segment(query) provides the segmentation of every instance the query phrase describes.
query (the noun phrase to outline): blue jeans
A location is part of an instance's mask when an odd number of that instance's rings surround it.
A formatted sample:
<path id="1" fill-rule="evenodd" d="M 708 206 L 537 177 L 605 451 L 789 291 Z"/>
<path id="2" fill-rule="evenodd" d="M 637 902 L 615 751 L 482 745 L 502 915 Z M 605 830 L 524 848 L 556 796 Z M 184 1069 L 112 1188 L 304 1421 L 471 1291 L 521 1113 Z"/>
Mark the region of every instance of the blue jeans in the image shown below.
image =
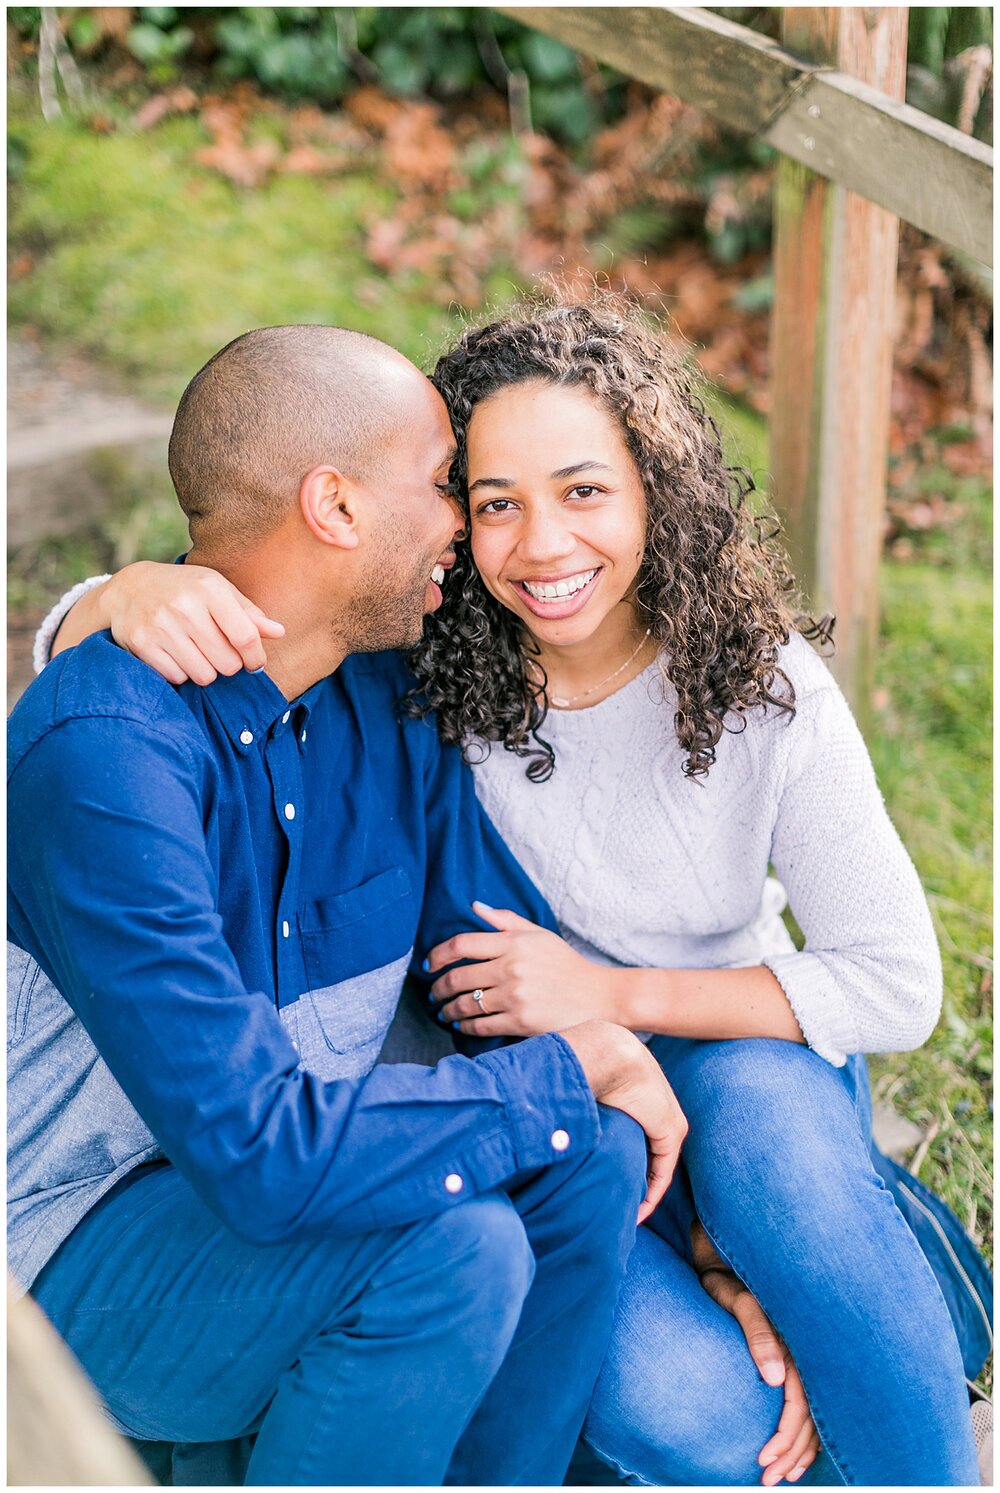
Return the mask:
<path id="1" fill-rule="evenodd" d="M 372 1233 L 270 1246 L 247 1244 L 225 1229 L 173 1166 L 147 1168 L 92 1209 L 37 1278 L 33 1294 L 95 1382 L 120 1430 L 149 1442 L 207 1443 L 255 1436 L 245 1481 L 254 1485 L 558 1484 L 568 1464 L 607 1344 L 644 1185 L 645 1149 L 641 1130 L 619 1111 L 601 1109 L 602 1139 L 594 1152 L 516 1177 L 506 1189 L 470 1199 L 426 1221 Z"/>
<path id="2" fill-rule="evenodd" d="M 766 1039 L 710 1043 L 658 1037 L 650 1045 L 673 1085 L 690 1124 L 683 1169 L 632 1254 L 613 1335 L 585 1427 L 585 1443 L 635 1485 L 756 1484 L 762 1474 L 755 1458 L 776 1428 L 784 1398 L 759 1378 L 737 1324 L 705 1295 L 692 1268 L 688 1232 L 694 1205 L 718 1250 L 750 1288 L 787 1343 L 803 1381 L 825 1451 L 799 1484 L 976 1486 L 978 1477 L 962 1362 L 950 1317 L 928 1263 L 870 1161 L 870 1097 L 863 1058 L 836 1069 L 801 1045 Z"/>

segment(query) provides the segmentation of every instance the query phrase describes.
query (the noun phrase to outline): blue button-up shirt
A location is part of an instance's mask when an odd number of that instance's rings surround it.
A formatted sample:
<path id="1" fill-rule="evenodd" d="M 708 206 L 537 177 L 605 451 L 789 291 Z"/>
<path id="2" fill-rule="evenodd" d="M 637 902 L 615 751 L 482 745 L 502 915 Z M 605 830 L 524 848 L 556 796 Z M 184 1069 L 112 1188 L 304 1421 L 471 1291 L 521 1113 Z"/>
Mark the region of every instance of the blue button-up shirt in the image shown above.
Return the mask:
<path id="1" fill-rule="evenodd" d="M 597 1109 L 576 1058 L 561 1037 L 545 1036 L 476 1057 L 448 1056 L 435 1067 L 374 1065 L 406 975 L 438 941 L 480 924 L 469 907 L 474 897 L 553 927 L 551 913 L 482 810 L 458 751 L 441 745 L 430 723 L 400 719 L 397 706 L 411 679 L 398 655 L 356 656 L 291 704 L 264 673 L 220 678 L 210 688 L 172 687 L 102 634 L 59 656 L 29 688 L 12 715 L 9 757 L 9 1111 L 12 1269 L 26 1286 L 95 1200 L 137 1164 L 165 1153 L 235 1233 L 263 1242 L 393 1225 L 427 1216 L 528 1169 L 561 1160 L 552 1135 L 568 1131 L 573 1155 L 597 1143 Z"/>

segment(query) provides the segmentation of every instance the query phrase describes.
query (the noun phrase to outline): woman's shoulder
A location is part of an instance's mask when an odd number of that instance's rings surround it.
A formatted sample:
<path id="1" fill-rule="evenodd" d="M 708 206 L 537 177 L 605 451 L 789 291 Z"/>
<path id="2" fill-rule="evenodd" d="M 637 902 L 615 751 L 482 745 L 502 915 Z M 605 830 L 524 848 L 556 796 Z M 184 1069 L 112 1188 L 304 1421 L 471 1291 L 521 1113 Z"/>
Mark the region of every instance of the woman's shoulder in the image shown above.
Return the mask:
<path id="1" fill-rule="evenodd" d="M 778 648 L 777 665 L 788 679 L 795 692 L 796 709 L 818 702 L 825 696 L 840 697 L 840 690 L 829 664 L 830 653 L 825 657 L 820 655 L 813 644 L 799 632 L 793 630 L 787 643 Z"/>

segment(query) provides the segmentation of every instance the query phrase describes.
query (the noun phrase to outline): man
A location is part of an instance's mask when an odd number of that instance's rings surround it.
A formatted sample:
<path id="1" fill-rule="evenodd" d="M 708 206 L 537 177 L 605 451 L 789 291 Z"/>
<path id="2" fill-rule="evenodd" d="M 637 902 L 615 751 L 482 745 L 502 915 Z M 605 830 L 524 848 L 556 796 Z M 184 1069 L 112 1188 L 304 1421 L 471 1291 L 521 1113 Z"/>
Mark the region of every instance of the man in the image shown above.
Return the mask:
<path id="1" fill-rule="evenodd" d="M 477 806 L 468 775 L 429 725 L 396 717 L 405 674 L 389 649 L 414 643 L 444 581 L 460 520 L 446 487 L 453 440 L 441 398 L 407 360 L 374 340 L 320 326 L 251 332 L 220 351 L 189 385 L 171 436 L 170 471 L 192 532 L 191 560 L 213 566 L 286 627 L 268 646 L 268 671 L 175 688 L 100 634 L 56 660 L 26 693 L 11 719 L 9 814 L 9 1064 L 11 1264 L 77 1353 L 124 1432 L 148 1440 L 199 1442 L 257 1435 L 246 1481 L 256 1484 L 558 1483 L 567 1465 L 600 1363 L 641 1197 L 648 1150 L 647 1210 L 664 1192 L 685 1124 L 656 1064 L 632 1035 L 601 1022 L 433 1068 L 374 1066 L 407 970 L 444 938 L 474 924 L 474 897 L 550 923 L 552 916 Z"/>

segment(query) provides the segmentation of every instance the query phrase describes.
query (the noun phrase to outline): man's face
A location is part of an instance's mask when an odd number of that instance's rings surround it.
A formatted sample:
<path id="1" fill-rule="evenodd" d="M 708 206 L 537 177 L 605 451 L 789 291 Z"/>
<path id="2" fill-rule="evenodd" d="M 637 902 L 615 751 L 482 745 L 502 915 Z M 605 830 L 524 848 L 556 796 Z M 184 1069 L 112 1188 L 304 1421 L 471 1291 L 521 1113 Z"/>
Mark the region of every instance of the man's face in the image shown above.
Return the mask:
<path id="1" fill-rule="evenodd" d="M 398 436 L 382 452 L 366 488 L 376 499 L 377 530 L 372 534 L 352 610 L 350 652 L 370 652 L 416 645 L 422 635 L 424 615 L 440 606 L 445 574 L 454 562 L 453 543 L 464 527 L 460 506 L 447 490 L 448 472 L 456 445 L 443 401 L 427 380 L 421 380 L 401 407 Z"/>

